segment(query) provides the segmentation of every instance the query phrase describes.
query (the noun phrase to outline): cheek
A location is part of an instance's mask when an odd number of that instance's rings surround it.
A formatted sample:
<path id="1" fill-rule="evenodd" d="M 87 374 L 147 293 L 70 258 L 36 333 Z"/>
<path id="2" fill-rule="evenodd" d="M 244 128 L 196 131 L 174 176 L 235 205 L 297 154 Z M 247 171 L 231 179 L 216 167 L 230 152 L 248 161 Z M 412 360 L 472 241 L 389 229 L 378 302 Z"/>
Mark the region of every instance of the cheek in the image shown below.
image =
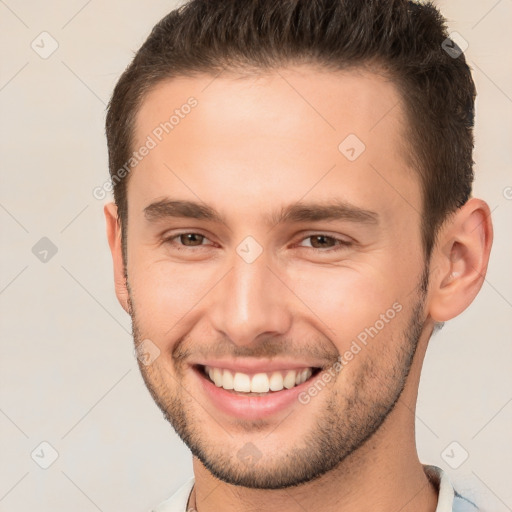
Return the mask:
<path id="1" fill-rule="evenodd" d="M 319 327 L 336 344 L 339 351 L 345 350 L 359 335 L 364 338 L 366 329 L 370 329 L 376 325 L 379 331 L 389 331 L 390 324 L 398 324 L 395 320 L 397 313 L 403 309 L 400 299 L 403 295 L 397 282 L 389 278 L 390 273 L 373 268 L 319 268 L 298 272 L 296 276 L 290 275 L 290 286 L 295 292 L 320 320 Z"/>
<path id="2" fill-rule="evenodd" d="M 138 267 L 134 260 L 132 273 L 128 273 L 134 308 L 139 326 L 145 336 L 151 339 L 158 340 L 162 343 L 171 338 L 175 338 L 180 335 L 187 320 L 187 315 L 193 316 L 193 312 L 200 302 L 206 291 L 212 287 L 215 281 L 210 284 L 211 278 L 211 273 L 196 266 L 191 266 L 154 262 L 150 263 L 146 262 Z"/>

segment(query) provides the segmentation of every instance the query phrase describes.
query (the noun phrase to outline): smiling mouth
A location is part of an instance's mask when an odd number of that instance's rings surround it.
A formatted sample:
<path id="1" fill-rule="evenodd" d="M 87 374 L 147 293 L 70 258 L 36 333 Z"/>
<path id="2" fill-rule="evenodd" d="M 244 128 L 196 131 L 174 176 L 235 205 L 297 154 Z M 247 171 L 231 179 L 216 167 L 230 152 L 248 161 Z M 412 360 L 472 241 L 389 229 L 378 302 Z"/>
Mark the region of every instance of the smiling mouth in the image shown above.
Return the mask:
<path id="1" fill-rule="evenodd" d="M 309 367 L 250 374 L 242 372 L 235 372 L 227 369 L 217 368 L 201 365 L 195 365 L 196 369 L 201 376 L 221 388 L 234 394 L 244 396 L 264 396 L 275 393 L 298 386 L 311 379 L 321 371 L 321 368 Z"/>

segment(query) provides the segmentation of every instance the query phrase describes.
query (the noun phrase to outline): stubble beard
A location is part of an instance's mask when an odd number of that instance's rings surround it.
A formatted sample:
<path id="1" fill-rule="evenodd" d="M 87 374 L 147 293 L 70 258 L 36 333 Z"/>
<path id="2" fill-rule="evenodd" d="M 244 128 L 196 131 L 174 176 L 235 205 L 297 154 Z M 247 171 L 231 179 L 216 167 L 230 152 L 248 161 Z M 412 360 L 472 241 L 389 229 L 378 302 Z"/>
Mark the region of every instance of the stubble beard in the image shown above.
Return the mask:
<path id="1" fill-rule="evenodd" d="M 324 408 L 313 423 L 313 427 L 300 439 L 293 440 L 291 449 L 277 453 L 262 453 L 256 463 L 249 465 L 237 457 L 237 450 L 243 447 L 246 441 L 235 447 L 228 444 L 237 438 L 226 435 L 224 440 L 213 439 L 208 433 L 206 413 L 189 391 L 178 380 L 183 377 L 183 368 L 175 368 L 175 377 L 157 361 L 148 367 L 139 362 L 140 371 L 151 396 L 167 420 L 190 450 L 215 477 L 227 483 L 254 489 L 279 489 L 293 487 L 316 479 L 340 466 L 349 455 L 353 454 L 378 431 L 399 400 L 404 389 L 425 324 L 422 318 L 428 272 L 427 267 L 416 292 L 416 302 L 411 311 L 406 328 L 398 334 L 401 342 L 389 344 L 395 352 L 386 354 L 386 364 L 384 368 L 381 358 L 365 358 L 355 380 L 342 388 L 333 386 Z M 252 422 L 236 422 L 237 431 L 253 432 L 263 430 L 272 423 L 257 420 Z M 130 311 L 134 341 L 136 346 L 144 339 L 142 335 L 130 292 Z M 308 405 L 298 404 L 285 421 L 300 421 L 300 415 L 308 414 Z M 279 426 L 275 427 L 272 435 L 279 436 Z M 383 338 L 375 343 L 386 343 L 390 339 Z M 167 383 L 172 383 L 171 390 Z"/>

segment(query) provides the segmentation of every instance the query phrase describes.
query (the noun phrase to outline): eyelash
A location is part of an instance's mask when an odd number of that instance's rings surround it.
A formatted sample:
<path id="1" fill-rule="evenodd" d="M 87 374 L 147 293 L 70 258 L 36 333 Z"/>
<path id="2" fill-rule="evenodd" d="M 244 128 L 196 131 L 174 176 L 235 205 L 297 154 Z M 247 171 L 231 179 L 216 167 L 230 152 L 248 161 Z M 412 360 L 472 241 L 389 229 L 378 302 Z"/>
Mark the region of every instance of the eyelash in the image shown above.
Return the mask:
<path id="1" fill-rule="evenodd" d="M 354 244 L 353 243 L 324 233 L 314 233 L 302 238 L 299 242 L 301 242 L 310 238 L 319 237 L 323 237 L 334 240 L 337 244 L 335 247 L 324 249 L 312 247 L 301 247 L 303 248 L 312 249 L 324 253 L 328 253 L 335 252 L 346 249 Z M 202 248 L 205 245 L 194 246 L 176 245 L 174 241 L 181 236 L 191 234 L 200 236 L 207 240 L 209 239 L 200 233 L 196 232 L 182 232 L 163 239 L 163 243 L 175 246 L 179 250 Z"/>

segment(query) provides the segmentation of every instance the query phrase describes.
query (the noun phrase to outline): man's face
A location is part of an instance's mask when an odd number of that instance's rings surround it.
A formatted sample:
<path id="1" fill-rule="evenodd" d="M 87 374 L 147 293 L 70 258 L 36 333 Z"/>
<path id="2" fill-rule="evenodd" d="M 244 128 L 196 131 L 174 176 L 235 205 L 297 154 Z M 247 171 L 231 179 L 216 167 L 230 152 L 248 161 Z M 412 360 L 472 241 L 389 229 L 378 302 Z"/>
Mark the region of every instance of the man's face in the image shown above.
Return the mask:
<path id="1" fill-rule="evenodd" d="M 145 99 L 136 122 L 134 150 L 152 138 L 156 143 L 132 172 L 128 185 L 127 272 L 135 342 L 149 345 L 158 358 L 139 366 L 152 396 L 194 455 L 218 478 L 246 487 L 279 488 L 310 480 L 332 469 L 378 430 L 401 396 L 418 342 L 426 340 L 421 282 L 425 271 L 420 232 L 421 193 L 416 172 L 407 167 L 402 135 L 407 133 L 399 96 L 392 83 L 377 76 L 354 71 L 328 74 L 307 68 L 283 69 L 255 79 L 230 76 L 182 78 L 160 84 Z M 256 395 L 220 388 L 202 371 L 205 364 L 250 375 L 234 377 L 236 383 L 259 382 L 265 387 L 265 376 L 250 380 L 254 373 L 265 373 L 279 388 L 278 369 L 290 387 L 292 369 L 313 367 L 310 379 L 292 388 Z M 192 216 L 190 206 L 173 216 L 165 201 L 190 201 L 215 211 L 222 220 Z M 318 215 L 314 207 L 341 204 L 337 218 Z M 157 129 L 177 108 L 179 120 L 167 134 Z M 279 215 L 298 202 L 307 209 Z M 193 108 L 181 108 L 191 96 L 198 102 Z"/>

